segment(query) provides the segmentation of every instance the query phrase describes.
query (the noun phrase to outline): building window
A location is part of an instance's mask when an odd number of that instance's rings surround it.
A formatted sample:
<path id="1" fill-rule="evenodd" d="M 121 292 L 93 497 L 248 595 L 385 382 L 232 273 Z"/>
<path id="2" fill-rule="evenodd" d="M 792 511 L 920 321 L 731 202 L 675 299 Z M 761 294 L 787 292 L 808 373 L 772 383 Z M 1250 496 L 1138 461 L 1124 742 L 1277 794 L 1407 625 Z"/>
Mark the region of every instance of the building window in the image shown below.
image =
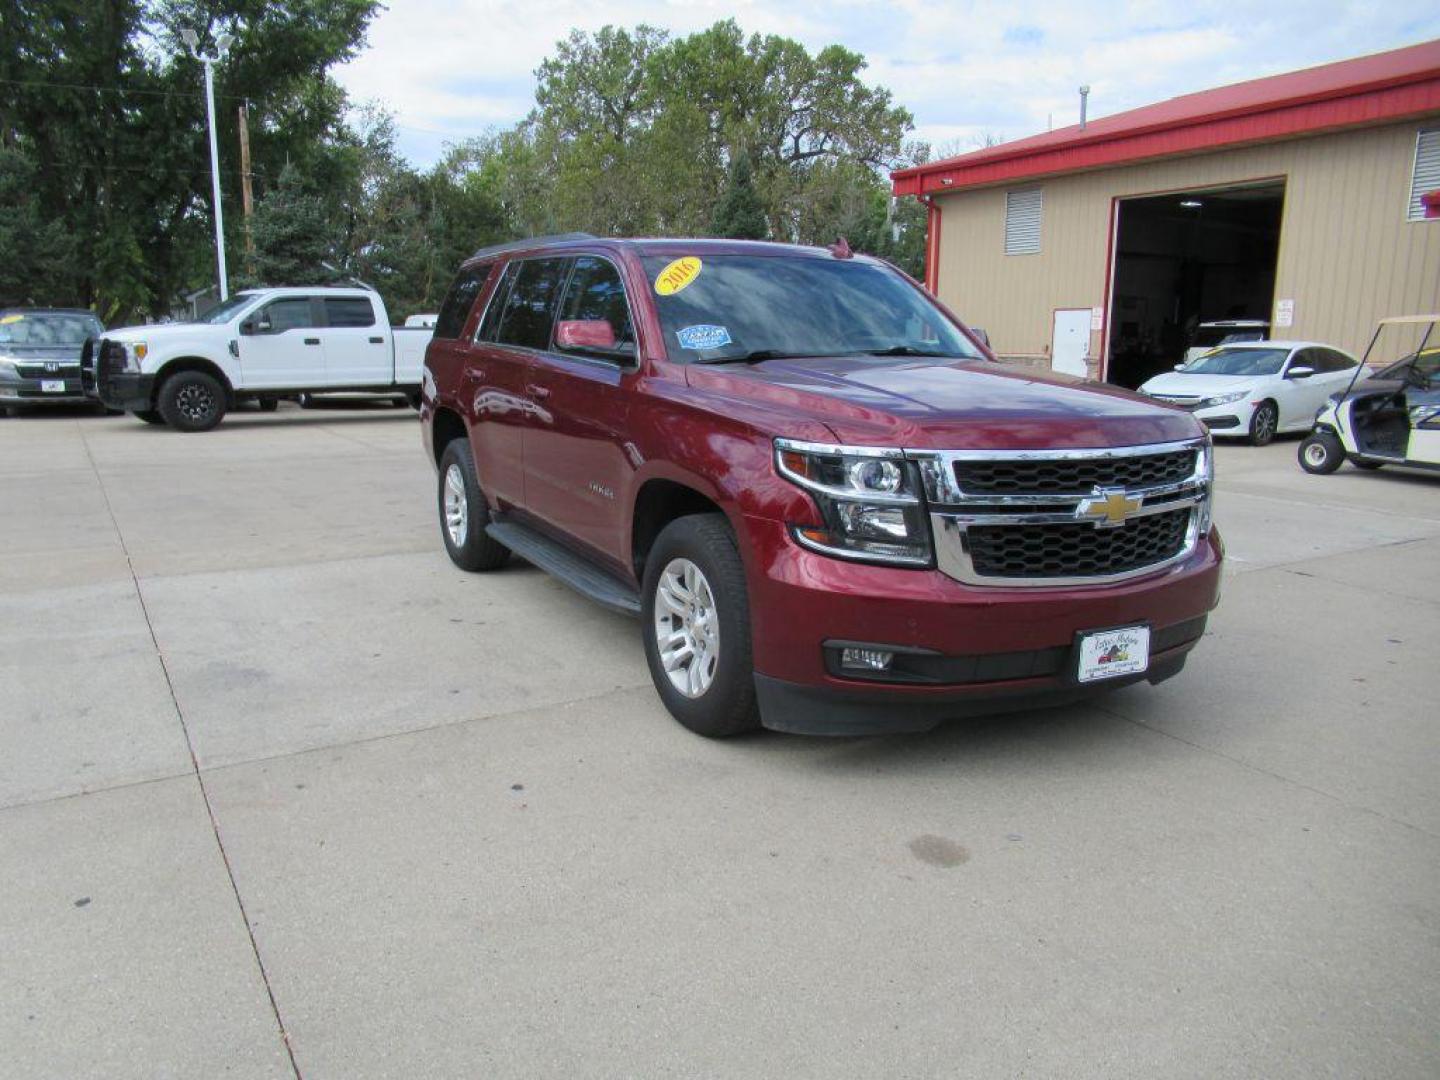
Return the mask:
<path id="1" fill-rule="evenodd" d="M 1039 253 L 1041 249 L 1041 224 L 1043 201 L 1041 188 L 1006 192 L 1005 255 L 1018 255 Z"/>
<path id="2" fill-rule="evenodd" d="M 1421 220 L 1426 217 L 1420 197 L 1425 193 L 1440 190 L 1440 129 L 1418 131 L 1417 137 L 1407 218 L 1411 220 Z"/>

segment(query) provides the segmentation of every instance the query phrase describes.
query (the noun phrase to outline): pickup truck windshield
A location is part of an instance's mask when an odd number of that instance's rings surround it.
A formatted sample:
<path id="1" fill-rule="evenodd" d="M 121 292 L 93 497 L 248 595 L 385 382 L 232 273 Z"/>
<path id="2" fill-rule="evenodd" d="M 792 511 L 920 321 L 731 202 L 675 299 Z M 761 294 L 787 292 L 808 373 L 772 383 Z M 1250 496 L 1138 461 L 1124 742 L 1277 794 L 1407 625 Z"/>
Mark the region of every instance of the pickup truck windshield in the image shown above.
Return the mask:
<path id="1" fill-rule="evenodd" d="M 667 356 L 679 363 L 704 363 L 796 357 L 879 354 L 980 358 L 980 352 L 925 296 L 889 268 L 859 261 L 788 256 L 706 255 L 682 259 L 654 255 L 642 259 L 664 333 Z"/>
<path id="2" fill-rule="evenodd" d="M 242 308 L 254 301 L 256 295 L 252 293 L 240 293 L 219 304 L 199 319 L 201 323 L 215 325 L 226 323 Z"/>
<path id="3" fill-rule="evenodd" d="M 1271 349 L 1257 348 L 1228 348 L 1222 347 L 1203 355 L 1182 368 L 1182 373 L 1191 374 L 1242 376 L 1262 376 L 1279 374 L 1290 351 L 1284 348 Z"/>

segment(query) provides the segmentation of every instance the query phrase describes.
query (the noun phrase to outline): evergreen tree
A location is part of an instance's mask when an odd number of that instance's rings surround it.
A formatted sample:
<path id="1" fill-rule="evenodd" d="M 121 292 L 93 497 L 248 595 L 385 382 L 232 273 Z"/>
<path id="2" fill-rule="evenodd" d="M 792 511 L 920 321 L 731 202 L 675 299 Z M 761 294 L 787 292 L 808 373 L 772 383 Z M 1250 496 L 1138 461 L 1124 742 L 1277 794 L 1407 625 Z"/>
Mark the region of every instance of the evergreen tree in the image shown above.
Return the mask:
<path id="1" fill-rule="evenodd" d="M 287 165 L 282 171 L 277 185 L 258 202 L 252 217 L 251 228 L 255 249 L 247 279 L 270 286 L 323 284 L 336 276 L 324 263 L 334 265 L 337 258 L 335 228 L 323 200 L 305 190 L 298 171 L 293 165 Z"/>
<path id="2" fill-rule="evenodd" d="M 767 218 L 764 205 L 755 187 L 753 168 L 748 153 L 737 154 L 731 166 L 728 186 L 716 209 L 712 224 L 712 232 L 715 237 L 738 239 L 765 239 L 768 234 Z"/>

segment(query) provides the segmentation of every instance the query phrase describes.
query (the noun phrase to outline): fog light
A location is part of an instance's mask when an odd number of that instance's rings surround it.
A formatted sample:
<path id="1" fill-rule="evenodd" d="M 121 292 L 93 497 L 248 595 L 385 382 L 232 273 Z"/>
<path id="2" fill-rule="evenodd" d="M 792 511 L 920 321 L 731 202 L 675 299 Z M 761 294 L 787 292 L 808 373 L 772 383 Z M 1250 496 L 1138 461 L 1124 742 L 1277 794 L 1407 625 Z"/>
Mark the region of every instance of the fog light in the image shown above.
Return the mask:
<path id="1" fill-rule="evenodd" d="M 841 655 L 841 667 L 870 672 L 883 672 L 888 670 L 895 655 L 889 651 L 865 648 L 845 647 Z"/>

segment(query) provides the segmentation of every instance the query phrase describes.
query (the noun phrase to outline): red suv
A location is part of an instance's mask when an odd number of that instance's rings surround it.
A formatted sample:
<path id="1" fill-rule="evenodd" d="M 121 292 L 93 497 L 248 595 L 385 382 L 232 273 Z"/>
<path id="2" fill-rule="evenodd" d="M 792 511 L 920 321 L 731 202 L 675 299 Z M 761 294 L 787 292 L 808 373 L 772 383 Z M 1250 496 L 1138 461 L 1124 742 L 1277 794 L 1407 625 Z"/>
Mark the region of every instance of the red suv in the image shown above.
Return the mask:
<path id="1" fill-rule="evenodd" d="M 575 234 L 482 249 L 464 265 L 442 308 L 426 358 L 421 412 L 426 446 L 437 465 L 442 538 L 453 561 L 466 571 L 498 570 L 513 551 L 606 606 L 637 615 L 658 694 L 680 723 L 705 736 L 727 736 L 755 727 L 828 735 L 926 730 L 945 718 L 1064 702 L 1143 679 L 1154 683 L 1180 672 L 1217 599 L 1222 544 L 1211 524 L 1212 448 L 1194 417 L 1115 388 L 1004 366 L 917 283 L 884 262 L 831 250 L 752 242 L 600 239 Z"/>

